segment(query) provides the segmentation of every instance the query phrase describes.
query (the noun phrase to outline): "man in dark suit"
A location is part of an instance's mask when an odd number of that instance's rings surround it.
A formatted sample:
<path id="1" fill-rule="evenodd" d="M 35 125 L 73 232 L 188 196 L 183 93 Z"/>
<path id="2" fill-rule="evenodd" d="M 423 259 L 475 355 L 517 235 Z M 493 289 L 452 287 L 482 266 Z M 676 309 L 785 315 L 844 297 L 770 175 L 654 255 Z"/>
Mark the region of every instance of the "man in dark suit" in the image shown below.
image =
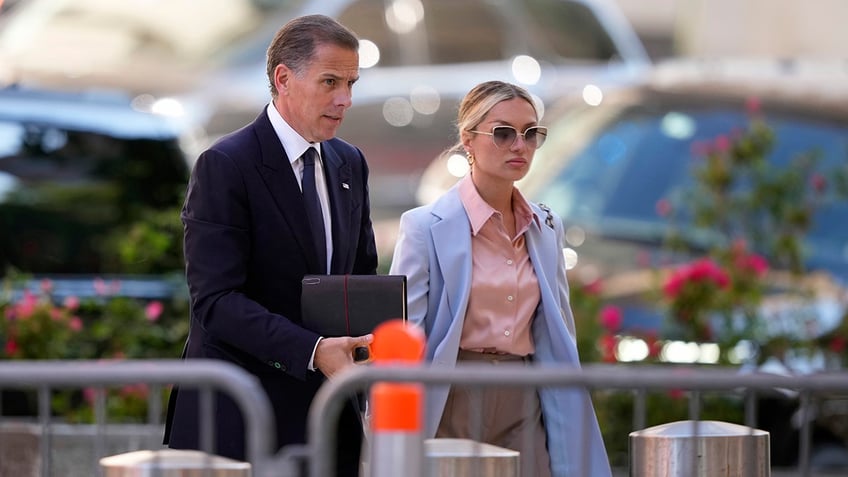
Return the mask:
<path id="1" fill-rule="evenodd" d="M 181 217 L 184 224 L 186 272 L 191 298 L 191 326 L 184 357 L 220 359 L 238 365 L 259 378 L 275 411 L 277 447 L 305 442 L 307 415 L 311 401 L 325 379 L 353 363 L 353 350 L 369 344 L 373 336 L 324 338 L 301 326 L 301 280 L 305 274 L 376 274 L 377 260 L 367 187 L 368 169 L 361 150 L 334 137 L 351 102 L 352 87 L 358 78 L 358 40 L 353 33 L 327 16 L 311 15 L 292 20 L 280 29 L 268 49 L 267 71 L 273 100 L 254 122 L 218 141 L 199 156 L 192 172 Z M 199 449 L 198 392 L 187 388 L 172 392 L 165 441 L 172 448 Z M 236 404 L 220 394 L 215 401 L 215 453 L 240 460 L 245 458 L 244 422 Z M 363 429 L 354 406 L 347 406 L 338 422 L 338 475 L 357 475 Z M 317 220 L 308 211 L 307 184 L 320 203 L 318 229 L 310 228 Z"/>

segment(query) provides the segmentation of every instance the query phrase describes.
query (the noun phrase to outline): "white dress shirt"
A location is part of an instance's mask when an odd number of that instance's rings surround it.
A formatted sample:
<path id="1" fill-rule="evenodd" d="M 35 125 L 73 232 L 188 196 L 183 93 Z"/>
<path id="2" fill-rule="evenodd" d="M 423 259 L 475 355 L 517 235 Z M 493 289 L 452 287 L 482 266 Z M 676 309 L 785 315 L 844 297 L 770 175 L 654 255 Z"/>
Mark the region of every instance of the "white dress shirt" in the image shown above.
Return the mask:
<path id="1" fill-rule="evenodd" d="M 318 157 L 315 162 L 315 183 L 322 210 L 325 232 L 327 257 L 326 258 L 327 268 L 324 272 L 329 275 L 330 271 L 333 248 L 332 237 L 332 226 L 330 212 L 328 191 L 321 152 L 320 143 L 310 143 L 297 133 L 282 117 L 271 102 L 267 107 L 267 113 L 273 128 L 282 144 L 299 185 L 302 187 L 303 161 L 301 157 L 308 147 L 312 147 L 316 150 Z"/>

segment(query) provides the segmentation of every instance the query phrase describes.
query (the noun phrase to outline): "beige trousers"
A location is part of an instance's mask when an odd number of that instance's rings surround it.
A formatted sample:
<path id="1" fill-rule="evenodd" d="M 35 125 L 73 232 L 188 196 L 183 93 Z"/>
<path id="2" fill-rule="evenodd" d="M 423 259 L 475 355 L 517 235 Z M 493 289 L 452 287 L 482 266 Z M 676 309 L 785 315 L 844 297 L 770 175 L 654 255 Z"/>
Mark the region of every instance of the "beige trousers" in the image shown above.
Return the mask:
<path id="1" fill-rule="evenodd" d="M 525 477 L 551 477 L 550 463 L 538 394 L 537 390 L 529 390 L 518 387 L 479 387 L 475 388 L 454 384 L 451 388 L 436 436 L 446 438 L 466 438 L 521 452 L 521 475 Z M 506 354 L 484 353 L 460 350 L 457 361 L 490 363 L 494 365 L 507 362 L 529 362 L 528 358 Z"/>

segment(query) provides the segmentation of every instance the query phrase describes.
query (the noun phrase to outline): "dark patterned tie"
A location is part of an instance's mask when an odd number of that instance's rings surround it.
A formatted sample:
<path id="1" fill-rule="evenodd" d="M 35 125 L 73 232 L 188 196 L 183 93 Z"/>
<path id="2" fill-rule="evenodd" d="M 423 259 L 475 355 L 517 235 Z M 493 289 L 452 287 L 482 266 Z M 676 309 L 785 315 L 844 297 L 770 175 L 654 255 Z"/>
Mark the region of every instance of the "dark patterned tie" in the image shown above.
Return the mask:
<path id="1" fill-rule="evenodd" d="M 315 157 L 317 153 L 314 148 L 309 147 L 301 157 L 303 161 L 302 189 L 306 212 L 316 249 L 318 253 L 319 265 L 320 273 L 327 273 L 326 252 L 326 238 L 322 210 L 316 186 L 315 177 Z"/>

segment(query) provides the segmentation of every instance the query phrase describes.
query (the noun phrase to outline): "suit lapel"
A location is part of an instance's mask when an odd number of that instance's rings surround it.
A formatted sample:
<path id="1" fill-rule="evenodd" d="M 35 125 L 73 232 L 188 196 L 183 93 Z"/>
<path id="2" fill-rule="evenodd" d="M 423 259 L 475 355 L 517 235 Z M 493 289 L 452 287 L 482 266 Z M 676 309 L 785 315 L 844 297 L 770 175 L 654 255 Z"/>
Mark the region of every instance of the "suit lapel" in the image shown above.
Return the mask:
<path id="1" fill-rule="evenodd" d="M 253 124 L 261 148 L 260 173 L 281 214 L 291 230 L 306 259 L 309 270 L 319 273 L 319 267 L 316 248 L 312 242 L 302 196 L 296 177 L 285 152 L 267 116 L 267 110 L 262 113 Z"/>
<path id="2" fill-rule="evenodd" d="M 340 274 L 351 269 L 352 265 L 347 263 L 350 256 L 349 252 L 350 244 L 346 237 L 350 237 L 351 195 L 351 169 L 349 163 L 330 146 L 329 142 L 325 141 L 322 145 L 322 157 L 331 210 L 333 249 L 330 273 Z"/>

